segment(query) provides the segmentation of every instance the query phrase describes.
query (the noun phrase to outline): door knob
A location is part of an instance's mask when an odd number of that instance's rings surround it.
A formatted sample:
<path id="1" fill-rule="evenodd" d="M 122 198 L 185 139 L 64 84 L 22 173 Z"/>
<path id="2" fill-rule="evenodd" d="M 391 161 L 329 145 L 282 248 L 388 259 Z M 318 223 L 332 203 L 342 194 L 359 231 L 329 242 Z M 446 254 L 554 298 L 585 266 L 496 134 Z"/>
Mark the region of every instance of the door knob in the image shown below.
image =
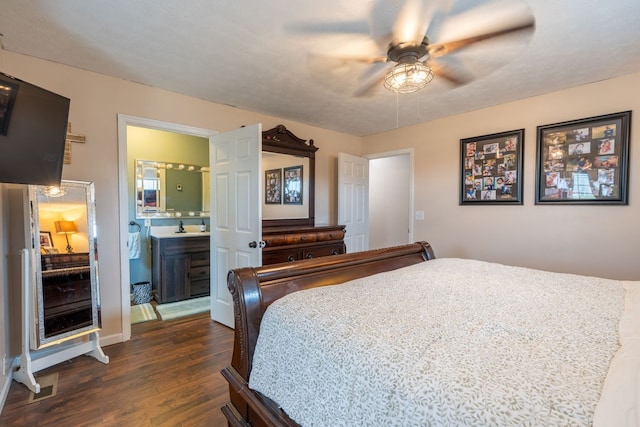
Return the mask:
<path id="1" fill-rule="evenodd" d="M 250 242 L 249 245 L 250 248 L 256 248 L 259 246 L 260 248 L 264 248 L 266 245 L 266 243 L 262 240 L 258 242 L 254 241 Z"/>

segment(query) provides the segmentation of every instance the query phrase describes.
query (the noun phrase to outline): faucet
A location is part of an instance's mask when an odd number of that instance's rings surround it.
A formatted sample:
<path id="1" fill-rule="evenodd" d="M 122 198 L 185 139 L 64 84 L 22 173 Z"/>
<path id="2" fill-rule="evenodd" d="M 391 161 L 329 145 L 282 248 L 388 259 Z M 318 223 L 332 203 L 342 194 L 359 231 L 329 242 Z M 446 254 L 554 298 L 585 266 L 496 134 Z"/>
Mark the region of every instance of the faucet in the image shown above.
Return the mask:
<path id="1" fill-rule="evenodd" d="M 179 224 L 178 231 L 176 232 L 181 233 L 185 233 L 185 230 L 183 225 L 183 221 L 180 221 Z"/>

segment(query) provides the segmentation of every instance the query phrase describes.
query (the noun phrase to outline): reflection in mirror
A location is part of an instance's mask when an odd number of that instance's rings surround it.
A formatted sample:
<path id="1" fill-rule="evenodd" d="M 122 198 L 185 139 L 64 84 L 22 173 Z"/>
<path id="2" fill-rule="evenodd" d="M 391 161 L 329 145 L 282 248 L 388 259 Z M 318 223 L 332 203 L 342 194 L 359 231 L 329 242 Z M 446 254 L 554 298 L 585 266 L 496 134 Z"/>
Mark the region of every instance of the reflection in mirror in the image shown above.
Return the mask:
<path id="1" fill-rule="evenodd" d="M 283 125 L 279 125 L 262 133 L 262 152 L 264 187 L 263 192 L 266 196 L 262 201 L 263 227 L 314 226 L 315 188 L 315 153 L 318 149 L 314 144 L 313 140 L 304 140 L 294 135 Z M 297 196 L 298 190 L 302 190 L 302 201 Z M 280 197 L 267 197 L 278 193 Z"/>
<path id="2" fill-rule="evenodd" d="M 176 163 L 141 160 L 136 160 L 136 218 L 153 218 L 158 219 L 180 217 L 209 217 L 209 167 Z"/>
<path id="3" fill-rule="evenodd" d="M 268 191 L 267 186 L 277 187 L 276 192 L 280 196 L 269 199 L 266 196 L 263 200 L 262 209 L 263 220 L 267 220 L 289 218 L 289 219 L 300 218 L 307 218 L 309 214 L 309 181 L 308 177 L 309 165 L 309 158 L 263 151 L 262 156 L 262 164 L 265 186 L 265 196 Z M 296 170 L 301 166 L 301 175 L 297 180 L 289 179 L 286 172 L 289 170 Z M 267 174 L 275 172 L 273 171 L 277 171 L 276 176 L 282 177 L 276 182 L 267 183 Z M 290 190 L 295 184 L 298 194 L 301 194 L 301 200 L 295 202 Z"/>
<path id="4" fill-rule="evenodd" d="M 33 261 L 37 293 L 34 313 L 36 317 L 37 333 L 32 335 L 32 349 L 41 348 L 96 331 L 101 327 L 96 238 L 94 191 L 93 183 L 63 180 L 60 187 L 30 186 L 30 201 L 32 212 L 32 230 L 36 249 Z"/>

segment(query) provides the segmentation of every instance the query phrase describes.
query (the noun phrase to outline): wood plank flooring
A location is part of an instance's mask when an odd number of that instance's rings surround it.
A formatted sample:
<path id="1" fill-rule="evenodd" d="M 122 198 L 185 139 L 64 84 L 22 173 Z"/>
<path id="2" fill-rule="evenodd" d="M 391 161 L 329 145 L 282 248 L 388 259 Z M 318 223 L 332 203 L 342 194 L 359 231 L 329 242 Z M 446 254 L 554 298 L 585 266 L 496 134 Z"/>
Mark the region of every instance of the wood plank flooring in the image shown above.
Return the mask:
<path id="1" fill-rule="evenodd" d="M 91 357 L 81 356 L 38 372 L 37 377 L 59 372 L 59 380 L 56 396 L 27 405 L 30 392 L 24 384 L 13 381 L 3 410 L 0 416 L 0 426 L 54 426 L 58 427 L 103 426 L 189 426 L 226 426 L 226 420 L 219 409 L 229 400 L 227 384 L 219 371 L 231 361 L 234 331 L 211 320 L 208 313 L 170 321 L 152 321 L 132 325 L 132 337 L 130 341 L 102 348 L 111 361 L 106 365 Z"/>

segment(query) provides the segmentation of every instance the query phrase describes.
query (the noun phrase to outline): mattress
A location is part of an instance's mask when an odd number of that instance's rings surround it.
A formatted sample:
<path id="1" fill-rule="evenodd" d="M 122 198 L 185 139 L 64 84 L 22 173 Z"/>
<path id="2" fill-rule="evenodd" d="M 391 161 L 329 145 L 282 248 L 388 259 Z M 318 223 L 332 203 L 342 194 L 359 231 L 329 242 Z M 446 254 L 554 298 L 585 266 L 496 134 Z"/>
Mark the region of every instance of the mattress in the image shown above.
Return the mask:
<path id="1" fill-rule="evenodd" d="M 304 426 L 519 425 L 622 425 L 634 425 L 637 417 L 638 333 L 638 282 L 626 282 L 585 276 L 556 273 L 479 261 L 448 258 L 438 259 L 342 284 L 295 292 L 272 303 L 263 317 L 248 386 L 277 402 L 289 416 Z M 621 423 L 612 424 L 613 416 Z"/>

